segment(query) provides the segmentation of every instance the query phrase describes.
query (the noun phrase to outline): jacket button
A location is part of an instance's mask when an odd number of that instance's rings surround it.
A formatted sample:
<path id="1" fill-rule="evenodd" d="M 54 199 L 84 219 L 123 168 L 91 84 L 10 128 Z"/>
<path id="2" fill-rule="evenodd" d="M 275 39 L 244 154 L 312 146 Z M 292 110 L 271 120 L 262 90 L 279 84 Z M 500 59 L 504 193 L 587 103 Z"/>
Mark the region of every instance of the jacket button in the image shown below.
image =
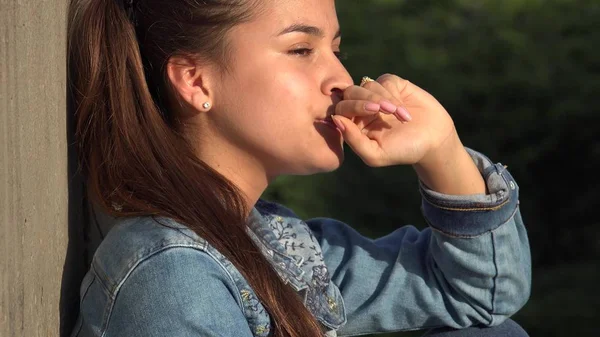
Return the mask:
<path id="1" fill-rule="evenodd" d="M 329 297 L 327 297 L 328 304 L 330 309 L 332 310 L 336 310 L 337 306 L 337 304 L 334 300 L 333 298 Z"/>
<path id="2" fill-rule="evenodd" d="M 264 334 L 267 330 L 267 328 L 263 326 L 258 326 L 256 329 L 256 333 L 259 334 Z"/>
<path id="3" fill-rule="evenodd" d="M 251 295 L 249 291 L 247 290 L 242 290 L 241 293 L 242 298 L 247 301 L 250 299 Z"/>

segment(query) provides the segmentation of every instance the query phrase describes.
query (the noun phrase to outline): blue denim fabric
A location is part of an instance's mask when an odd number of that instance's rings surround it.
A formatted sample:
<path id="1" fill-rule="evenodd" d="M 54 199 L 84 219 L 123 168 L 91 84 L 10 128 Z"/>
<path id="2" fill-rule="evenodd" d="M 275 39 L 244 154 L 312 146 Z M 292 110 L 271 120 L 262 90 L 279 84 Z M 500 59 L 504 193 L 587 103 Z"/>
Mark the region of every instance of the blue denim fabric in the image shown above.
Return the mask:
<path id="1" fill-rule="evenodd" d="M 499 325 L 492 327 L 473 327 L 459 330 L 448 328 L 441 328 L 432 330 L 426 333 L 423 337 L 529 337 L 529 336 L 522 327 L 512 320 L 508 319 Z"/>
<path id="2" fill-rule="evenodd" d="M 248 223 L 248 233 L 283 281 L 297 291 L 307 307 L 328 331 L 327 336 L 350 336 L 374 333 L 443 327 L 464 328 L 476 325 L 497 326 L 521 308 L 529 297 L 531 277 L 529 245 L 518 207 L 518 187 L 504 166 L 494 164 L 479 153 L 468 150 L 486 179 L 489 194 L 457 197 L 439 194 L 422 185 L 423 213 L 430 226 L 421 232 L 411 226 L 402 227 L 386 236 L 375 240 L 362 236 L 346 224 L 330 219 L 301 220 L 293 212 L 278 204 L 259 201 L 251 213 Z M 271 330 L 270 317 L 243 276 L 223 255 L 185 226 L 165 218 L 142 217 L 117 220 L 98 248 L 81 286 L 80 314 L 72 337 L 102 336 L 107 337 L 120 336 L 209 336 L 268 336 Z"/>

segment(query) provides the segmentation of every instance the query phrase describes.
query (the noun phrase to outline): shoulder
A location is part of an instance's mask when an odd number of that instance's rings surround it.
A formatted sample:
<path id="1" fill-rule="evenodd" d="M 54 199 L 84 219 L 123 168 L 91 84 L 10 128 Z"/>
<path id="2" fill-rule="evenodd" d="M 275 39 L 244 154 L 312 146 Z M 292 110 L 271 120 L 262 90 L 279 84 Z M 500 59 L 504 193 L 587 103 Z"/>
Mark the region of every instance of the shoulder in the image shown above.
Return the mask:
<path id="1" fill-rule="evenodd" d="M 199 279 L 208 276 L 222 280 L 229 286 L 234 286 L 227 271 L 223 266 L 223 258 L 207 242 L 186 226 L 167 218 L 147 217 L 139 217 L 118 220 L 106 236 L 96 251 L 92 261 L 91 269 L 102 283 L 111 296 L 116 296 L 123 284 L 135 273 L 142 274 L 142 277 L 152 275 L 156 278 L 168 276 L 171 280 L 195 278 Z"/>
<path id="2" fill-rule="evenodd" d="M 193 246 L 179 245 L 167 245 L 162 249 L 141 259 L 120 282 L 110 300 L 109 310 L 110 314 L 106 322 L 106 336 L 190 336 L 194 335 L 211 336 L 220 336 L 226 331 L 225 335 L 250 336 L 250 328 L 244 313 L 239 289 L 219 262 L 208 253 Z"/>

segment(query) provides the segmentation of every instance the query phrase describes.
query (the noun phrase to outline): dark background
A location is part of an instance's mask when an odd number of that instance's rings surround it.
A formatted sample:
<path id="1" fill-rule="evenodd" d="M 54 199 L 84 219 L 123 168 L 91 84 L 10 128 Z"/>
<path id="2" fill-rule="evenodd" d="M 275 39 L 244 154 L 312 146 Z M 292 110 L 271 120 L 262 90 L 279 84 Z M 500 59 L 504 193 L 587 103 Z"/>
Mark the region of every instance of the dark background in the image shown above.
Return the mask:
<path id="1" fill-rule="evenodd" d="M 528 303 L 514 318 L 533 336 L 600 336 L 600 222 L 598 214 L 600 210 L 600 114 L 597 97 L 600 93 L 600 0 L 559 1 L 529 0 L 482 1 L 450 0 L 365 0 L 355 1 L 343 0 L 337 4 L 343 35 L 342 49 L 349 54 L 344 62 L 357 83 L 364 74 L 375 78 L 384 73 L 393 73 L 410 80 L 435 96 L 452 115 L 464 144 L 487 155 L 494 161 L 507 165 L 520 186 L 521 209 L 529 233 L 534 267 L 532 295 Z M 406 224 L 424 227 L 416 176 L 411 167 L 369 168 L 347 148 L 347 161 L 337 172 L 306 177 L 281 177 L 266 191 L 264 198 L 281 202 L 304 217 L 327 216 L 346 221 L 368 237 L 378 237 Z M 386 336 L 415 336 L 410 333 L 397 333 Z"/>

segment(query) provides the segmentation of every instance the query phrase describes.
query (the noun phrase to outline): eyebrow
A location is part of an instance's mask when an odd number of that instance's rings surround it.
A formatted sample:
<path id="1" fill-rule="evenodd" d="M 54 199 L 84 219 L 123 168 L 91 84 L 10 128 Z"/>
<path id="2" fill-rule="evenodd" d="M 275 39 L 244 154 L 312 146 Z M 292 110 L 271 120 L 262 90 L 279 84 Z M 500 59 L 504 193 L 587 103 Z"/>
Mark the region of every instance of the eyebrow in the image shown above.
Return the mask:
<path id="1" fill-rule="evenodd" d="M 304 33 L 313 36 L 321 38 L 325 37 L 323 30 L 317 27 L 303 24 L 294 24 L 282 30 L 277 36 L 280 36 L 291 33 L 296 32 Z M 341 29 L 338 29 L 333 39 L 337 39 L 337 38 L 341 37 Z"/>

